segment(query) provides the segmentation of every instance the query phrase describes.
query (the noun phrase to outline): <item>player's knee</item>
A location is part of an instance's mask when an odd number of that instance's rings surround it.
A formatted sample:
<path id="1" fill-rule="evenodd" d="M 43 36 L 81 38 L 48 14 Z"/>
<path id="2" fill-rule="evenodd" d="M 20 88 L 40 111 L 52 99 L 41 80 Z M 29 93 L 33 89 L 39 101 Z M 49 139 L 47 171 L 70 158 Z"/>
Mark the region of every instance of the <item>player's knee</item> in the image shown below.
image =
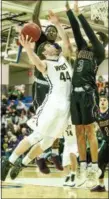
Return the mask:
<path id="1" fill-rule="evenodd" d="M 80 142 L 82 142 L 82 139 L 84 142 L 85 138 L 85 133 L 83 125 L 79 125 L 77 126 L 76 127 L 76 132 L 77 140 Z"/>
<path id="2" fill-rule="evenodd" d="M 30 145 L 30 146 L 34 146 L 32 145 L 37 144 L 37 142 L 39 142 L 41 138 L 36 134 L 38 133 L 32 133 L 31 135 L 25 138 L 28 142 Z"/>
<path id="3" fill-rule="evenodd" d="M 23 145 L 21 144 L 26 145 L 31 146 L 31 145 L 28 140 L 26 136 L 25 138 L 21 140 L 19 144 L 20 144 Z"/>
<path id="4" fill-rule="evenodd" d="M 44 138 L 40 143 L 40 146 L 43 151 L 44 151 L 50 147 L 51 147 L 54 141 L 54 138 L 50 137 L 48 137 Z"/>
<path id="5" fill-rule="evenodd" d="M 85 126 L 85 131 L 87 135 L 88 139 L 94 139 L 96 136 L 93 123 L 92 124 L 86 125 Z"/>
<path id="6" fill-rule="evenodd" d="M 85 130 L 87 133 L 90 132 L 94 131 L 94 127 L 95 123 L 91 123 L 91 124 L 84 125 Z"/>
<path id="7" fill-rule="evenodd" d="M 79 135 L 84 134 L 84 126 L 82 125 L 77 125 L 76 128 L 76 135 L 79 136 Z"/>

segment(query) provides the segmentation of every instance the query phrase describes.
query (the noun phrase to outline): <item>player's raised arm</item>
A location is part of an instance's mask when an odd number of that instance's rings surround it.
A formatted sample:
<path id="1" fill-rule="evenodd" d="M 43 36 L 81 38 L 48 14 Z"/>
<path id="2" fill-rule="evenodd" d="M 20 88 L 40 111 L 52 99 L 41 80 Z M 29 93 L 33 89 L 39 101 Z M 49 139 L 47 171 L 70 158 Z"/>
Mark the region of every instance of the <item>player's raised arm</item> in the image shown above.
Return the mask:
<path id="1" fill-rule="evenodd" d="M 38 25 L 39 25 L 40 29 L 41 28 L 40 19 L 39 21 L 40 10 L 42 2 L 42 0 L 37 0 L 36 3 L 33 13 L 32 17 L 32 21 Z"/>
<path id="2" fill-rule="evenodd" d="M 68 0 L 66 2 L 66 6 L 65 4 L 66 8 L 66 13 L 68 17 L 70 23 L 74 36 L 75 40 L 78 50 L 80 50 L 85 46 L 87 46 L 87 44 L 81 33 L 79 24 L 77 19 L 70 7 L 68 1 Z"/>
<path id="3" fill-rule="evenodd" d="M 63 51 L 64 56 L 69 57 L 72 55 L 72 49 L 70 41 L 66 33 L 65 32 L 65 31 L 61 25 L 58 18 L 55 13 L 53 13 L 50 9 L 49 14 L 49 19 L 56 27 L 58 31 L 59 35 L 61 38 L 63 42 L 63 47 L 62 45 Z"/>
<path id="4" fill-rule="evenodd" d="M 95 33 L 94 32 L 94 31 L 86 19 L 82 14 L 79 14 L 78 17 L 84 30 L 92 45 L 97 58 L 98 58 L 98 63 L 97 63 L 98 65 L 104 60 L 105 56 L 105 50 L 102 44 L 98 39 Z"/>
<path id="5" fill-rule="evenodd" d="M 21 44 L 25 49 L 27 53 L 30 60 L 31 60 L 32 64 L 34 64 L 40 72 L 44 73 L 46 70 L 46 64 L 42 61 L 40 59 L 34 52 L 31 47 L 31 43 L 32 37 L 29 41 L 28 39 L 28 35 L 26 36 L 26 40 L 22 34 L 19 39 L 19 40 Z"/>

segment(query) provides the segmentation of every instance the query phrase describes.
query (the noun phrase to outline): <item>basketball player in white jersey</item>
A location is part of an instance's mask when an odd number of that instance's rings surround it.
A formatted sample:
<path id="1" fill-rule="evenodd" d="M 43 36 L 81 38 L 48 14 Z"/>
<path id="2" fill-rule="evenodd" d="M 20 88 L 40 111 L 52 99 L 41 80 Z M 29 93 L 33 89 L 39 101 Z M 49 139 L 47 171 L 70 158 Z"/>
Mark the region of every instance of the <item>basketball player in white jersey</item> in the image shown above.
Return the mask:
<path id="1" fill-rule="evenodd" d="M 42 105 L 38 108 L 37 113 L 35 117 L 35 125 L 34 132 L 29 136 L 22 140 L 9 158 L 9 160 L 5 159 L 2 162 L 2 180 L 6 180 L 5 179 L 11 166 L 13 165 L 10 174 L 11 178 L 14 179 L 22 169 L 22 166 L 26 166 L 30 162 L 36 157 L 37 157 L 53 144 L 54 140 L 58 137 L 60 133 L 65 131 L 66 127 L 70 113 L 70 98 L 71 88 L 72 66 L 68 62 L 65 57 L 71 56 L 71 48 L 69 40 L 61 26 L 58 19 L 54 13 L 50 12 L 49 11 L 49 15 L 51 19 L 52 23 L 54 23 L 63 41 L 63 49 L 64 57 L 61 53 L 61 47 L 57 44 L 45 44 L 44 49 L 43 55 L 47 58 L 42 62 L 39 58 L 33 51 L 31 48 L 31 40 L 28 41 L 28 35 L 25 40 L 22 34 L 20 37 L 20 43 L 25 49 L 29 57 L 32 62 L 44 76 L 47 80 L 50 86 L 50 90 L 45 99 Z M 31 149 L 21 162 L 16 160 L 30 148 Z"/>
<path id="2" fill-rule="evenodd" d="M 65 181 L 63 185 L 65 186 L 69 186 L 74 187 L 76 185 L 76 181 L 77 165 L 78 150 L 76 137 L 75 130 L 75 126 L 71 124 L 71 119 L 70 117 L 69 122 L 67 128 L 64 133 L 63 135 L 64 137 L 64 144 L 63 159 L 62 159 L 64 170 L 68 173 L 65 179 Z"/>

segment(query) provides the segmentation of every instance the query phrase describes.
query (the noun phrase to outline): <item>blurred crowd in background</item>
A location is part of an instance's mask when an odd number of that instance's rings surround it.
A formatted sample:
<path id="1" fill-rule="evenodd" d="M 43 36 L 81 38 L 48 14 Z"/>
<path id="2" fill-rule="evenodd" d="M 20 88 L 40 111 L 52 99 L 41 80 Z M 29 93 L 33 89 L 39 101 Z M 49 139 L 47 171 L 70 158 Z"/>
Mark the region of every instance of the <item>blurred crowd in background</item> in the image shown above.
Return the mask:
<path id="1" fill-rule="evenodd" d="M 35 112 L 32 103 L 32 97 L 30 96 L 25 96 L 25 85 L 18 85 L 20 86 L 15 86 L 14 89 L 8 89 L 7 95 L 4 95 L 2 92 L 1 109 L 1 150 L 2 156 L 6 156 L 9 157 L 14 149 L 22 139 L 32 133 L 32 130 L 28 127 L 26 123 L 29 118 L 35 114 Z M 103 91 L 108 92 L 108 82 L 101 76 L 99 76 L 97 82 L 98 90 L 100 94 Z M 59 153 L 62 154 L 63 150 L 63 144 L 64 140 L 62 139 L 60 139 L 60 144 Z M 102 137 L 100 131 L 98 131 L 97 134 L 99 145 L 101 145 L 102 139 Z"/>

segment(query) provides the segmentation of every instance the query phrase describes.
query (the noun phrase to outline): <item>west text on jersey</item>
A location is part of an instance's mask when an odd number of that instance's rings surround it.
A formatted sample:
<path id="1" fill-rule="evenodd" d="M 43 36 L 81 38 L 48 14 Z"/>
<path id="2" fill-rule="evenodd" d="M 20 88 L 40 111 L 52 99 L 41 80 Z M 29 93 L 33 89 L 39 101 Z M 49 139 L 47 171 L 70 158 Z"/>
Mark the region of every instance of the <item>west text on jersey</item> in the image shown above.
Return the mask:
<path id="1" fill-rule="evenodd" d="M 65 63 L 62 65 L 58 66 L 54 66 L 56 70 L 56 71 L 65 70 L 67 69 L 67 65 Z"/>

